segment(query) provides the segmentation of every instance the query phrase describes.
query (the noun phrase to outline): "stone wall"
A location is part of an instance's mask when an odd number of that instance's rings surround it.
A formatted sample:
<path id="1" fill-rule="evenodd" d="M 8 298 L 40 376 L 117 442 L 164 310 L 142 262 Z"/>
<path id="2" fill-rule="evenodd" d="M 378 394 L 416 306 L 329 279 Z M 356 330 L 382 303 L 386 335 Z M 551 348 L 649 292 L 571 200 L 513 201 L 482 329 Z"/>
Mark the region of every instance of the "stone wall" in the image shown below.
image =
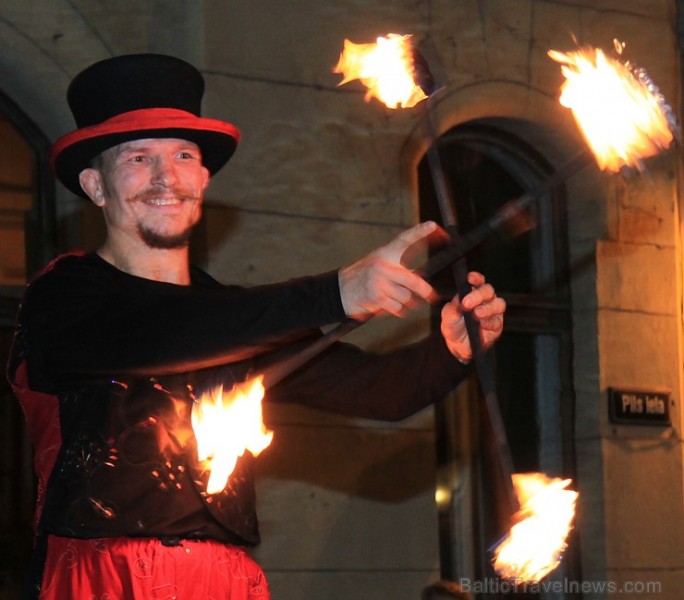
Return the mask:
<path id="1" fill-rule="evenodd" d="M 427 146 L 418 111 L 391 111 L 374 102 L 365 103 L 359 86 L 336 87 L 340 78 L 332 72 L 345 38 L 364 43 L 388 32 L 411 33 L 428 58 L 443 89 L 434 111 L 439 132 L 474 119 L 493 118 L 542 152 L 553 166 L 561 167 L 583 144 L 569 113 L 556 102 L 562 74 L 546 51 L 574 49 L 573 40 L 611 50 L 613 37 L 626 42 L 628 57 L 644 66 L 676 108 L 680 92 L 674 1 L 668 0 L 429 0 L 312 2 L 159 0 L 107 3 L 91 0 L 3 0 L 0 4 L 0 83 L 51 140 L 73 127 L 63 99 L 70 78 L 93 61 L 113 55 L 142 51 L 169 52 L 198 64 L 207 80 L 205 115 L 234 122 L 244 134 L 235 158 L 214 180 L 208 192 L 203 257 L 210 272 L 223 281 L 252 285 L 334 268 L 381 244 L 418 219 L 415 168 Z M 681 425 L 682 369 L 682 244 L 678 157 L 673 153 L 650 164 L 648 175 L 627 179 L 588 168 L 567 182 L 568 212 L 574 320 L 577 482 L 581 497 L 577 521 L 583 578 L 589 582 L 658 580 L 664 593 L 640 596 L 675 600 L 684 584 L 684 539 Z M 276 431 L 275 445 L 259 458 L 259 498 L 264 542 L 255 554 L 269 576 L 275 599 L 418 599 L 421 587 L 438 576 L 439 563 L 434 495 L 434 433 L 430 409 L 396 426 L 356 421 L 289 407 L 269 410 L 267 417 Z M 672 395 L 672 429 L 628 428 L 608 423 L 606 389 L 610 387 L 668 388 Z M 95 246 L 101 234 L 92 211 L 59 189 L 60 247 Z M 398 327 L 388 321 L 373 324 L 352 339 L 378 349 L 413 338 L 426 328 L 424 317 Z M 604 598 L 612 594 L 596 592 L 586 598 Z"/>

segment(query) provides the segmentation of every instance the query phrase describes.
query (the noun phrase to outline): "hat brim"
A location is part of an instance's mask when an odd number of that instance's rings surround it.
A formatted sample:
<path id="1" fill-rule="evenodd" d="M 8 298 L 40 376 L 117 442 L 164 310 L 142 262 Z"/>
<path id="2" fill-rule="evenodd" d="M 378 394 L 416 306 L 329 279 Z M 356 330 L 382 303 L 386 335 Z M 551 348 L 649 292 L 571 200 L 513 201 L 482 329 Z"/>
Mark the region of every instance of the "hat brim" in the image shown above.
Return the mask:
<path id="1" fill-rule="evenodd" d="M 239 129 L 226 122 L 189 115 L 186 119 L 174 119 L 172 124 L 166 119 L 147 118 L 144 123 L 129 122 L 113 126 L 107 123 L 77 130 L 60 138 L 53 146 L 50 157 L 50 164 L 56 177 L 71 191 L 80 197 L 87 197 L 80 185 L 79 176 L 82 171 L 90 166 L 92 160 L 102 152 L 119 144 L 134 140 L 152 138 L 174 138 L 187 140 L 197 144 L 202 154 L 202 162 L 212 176 L 225 165 L 234 153 L 240 137 Z"/>

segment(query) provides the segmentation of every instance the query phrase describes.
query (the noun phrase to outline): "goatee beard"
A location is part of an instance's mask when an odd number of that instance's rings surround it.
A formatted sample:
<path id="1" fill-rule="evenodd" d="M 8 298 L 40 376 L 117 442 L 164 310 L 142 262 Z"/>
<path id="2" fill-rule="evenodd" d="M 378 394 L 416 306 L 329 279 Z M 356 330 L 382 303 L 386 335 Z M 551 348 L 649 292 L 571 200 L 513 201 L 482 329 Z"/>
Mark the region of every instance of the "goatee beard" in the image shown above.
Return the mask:
<path id="1" fill-rule="evenodd" d="M 193 227 L 189 227 L 185 230 L 179 233 L 172 235 L 167 235 L 145 228 L 142 224 L 138 224 L 138 232 L 141 238 L 149 248 L 156 249 L 179 249 L 189 246 L 191 236 Z"/>
<path id="2" fill-rule="evenodd" d="M 138 234 L 148 247 L 154 249 L 177 249 L 189 246 L 190 240 L 194 225 L 194 223 L 178 234 L 166 235 L 147 228 L 142 223 L 138 223 Z M 129 202 L 143 202 L 154 199 L 159 195 L 159 190 L 153 187 L 141 191 L 128 199 Z M 193 200 L 197 199 L 195 195 L 188 191 L 183 189 L 175 187 L 165 190 L 183 201 Z"/>

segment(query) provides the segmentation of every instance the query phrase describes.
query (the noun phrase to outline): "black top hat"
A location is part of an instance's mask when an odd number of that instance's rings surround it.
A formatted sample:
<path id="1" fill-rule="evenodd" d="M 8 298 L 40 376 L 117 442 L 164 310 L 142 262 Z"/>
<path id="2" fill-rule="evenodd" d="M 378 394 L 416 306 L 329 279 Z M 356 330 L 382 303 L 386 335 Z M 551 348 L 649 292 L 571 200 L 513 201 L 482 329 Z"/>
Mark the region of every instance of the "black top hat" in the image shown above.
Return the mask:
<path id="1" fill-rule="evenodd" d="M 234 152 L 240 137 L 239 130 L 230 123 L 201 117 L 201 102 L 204 90 L 204 79 L 197 69 L 183 60 L 170 56 L 154 54 L 136 54 L 116 57 L 93 64 L 75 77 L 68 88 L 67 99 L 78 128 L 57 140 L 50 151 L 50 165 L 57 178 L 70 190 L 79 196 L 86 196 L 79 183 L 79 174 L 104 150 L 125 142 L 145 138 L 177 138 L 192 141 L 200 147 L 203 163 L 212 175 L 225 165 Z"/>

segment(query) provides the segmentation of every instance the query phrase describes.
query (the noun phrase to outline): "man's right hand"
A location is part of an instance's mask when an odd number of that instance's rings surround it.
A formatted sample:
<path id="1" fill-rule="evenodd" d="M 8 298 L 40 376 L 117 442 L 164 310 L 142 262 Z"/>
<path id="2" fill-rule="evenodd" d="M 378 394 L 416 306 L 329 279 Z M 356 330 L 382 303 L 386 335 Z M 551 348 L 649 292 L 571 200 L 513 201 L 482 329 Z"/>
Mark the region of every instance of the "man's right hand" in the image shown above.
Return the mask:
<path id="1" fill-rule="evenodd" d="M 419 245 L 427 243 L 428 238 L 436 237 L 442 240 L 446 239 L 446 234 L 435 222 L 429 221 L 417 225 L 403 232 L 389 243 L 375 250 L 350 266 L 339 269 L 339 282 L 342 304 L 348 317 L 358 320 L 364 320 L 376 314 L 389 314 L 401 317 L 421 299 L 431 303 L 439 298 L 434 289 L 420 276 L 405 266 L 405 262 Z"/>

